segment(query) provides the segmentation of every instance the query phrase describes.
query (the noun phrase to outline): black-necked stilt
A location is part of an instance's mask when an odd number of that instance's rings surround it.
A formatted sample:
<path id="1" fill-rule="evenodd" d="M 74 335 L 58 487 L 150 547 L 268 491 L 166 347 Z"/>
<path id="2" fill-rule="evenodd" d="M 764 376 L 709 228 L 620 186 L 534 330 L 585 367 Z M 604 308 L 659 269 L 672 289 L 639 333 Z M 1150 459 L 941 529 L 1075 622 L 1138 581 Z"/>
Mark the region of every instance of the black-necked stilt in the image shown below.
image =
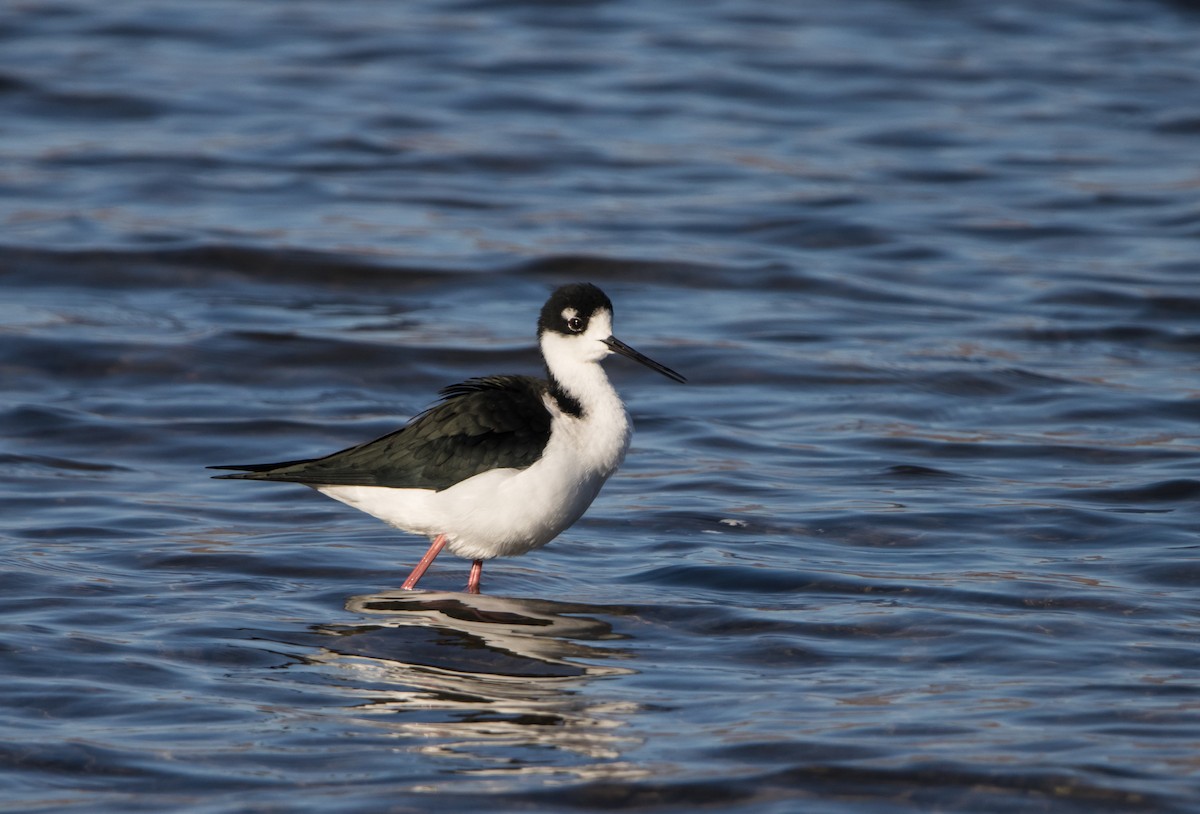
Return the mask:
<path id="1" fill-rule="evenodd" d="M 316 459 L 266 464 L 209 467 L 241 472 L 215 477 L 303 483 L 405 531 L 429 536 L 433 543 L 402 585 L 411 590 L 446 545 L 454 554 L 473 560 L 467 590 L 478 594 L 483 560 L 522 554 L 547 544 L 580 517 L 624 459 L 632 432 L 624 405 L 598 362 L 615 351 L 678 382 L 685 377 L 635 351 L 612 335 L 613 308 L 610 299 L 596 286 L 584 283 L 557 288 L 542 308 L 537 334 L 549 377 L 545 380 L 523 375 L 477 377 L 441 390 L 442 401 L 416 417 L 404 428 L 375 440 Z"/>

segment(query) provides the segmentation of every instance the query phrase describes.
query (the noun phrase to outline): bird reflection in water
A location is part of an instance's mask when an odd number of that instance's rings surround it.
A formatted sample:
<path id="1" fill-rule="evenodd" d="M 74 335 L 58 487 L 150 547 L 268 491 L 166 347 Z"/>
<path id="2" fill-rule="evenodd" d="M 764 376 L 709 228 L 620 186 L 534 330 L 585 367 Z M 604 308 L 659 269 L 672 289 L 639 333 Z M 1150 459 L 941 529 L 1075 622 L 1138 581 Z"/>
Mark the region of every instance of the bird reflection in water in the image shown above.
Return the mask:
<path id="1" fill-rule="evenodd" d="M 610 663 L 628 655 L 604 644 L 625 638 L 596 616 L 624 612 L 620 609 L 497 596 L 399 591 L 350 598 L 346 609 L 369 619 L 365 624 L 322 627 L 319 632 L 336 638 L 313 660 L 338 669 L 353 693 L 365 700 L 355 709 L 394 731 L 397 737 L 419 741 L 412 747 L 421 753 L 462 760 L 456 775 L 493 778 L 538 775 L 568 779 L 635 779 L 646 775 L 646 767 L 620 761 L 623 753 L 640 742 L 620 731 L 638 705 L 596 696 L 585 688 L 594 679 L 635 672 Z"/>

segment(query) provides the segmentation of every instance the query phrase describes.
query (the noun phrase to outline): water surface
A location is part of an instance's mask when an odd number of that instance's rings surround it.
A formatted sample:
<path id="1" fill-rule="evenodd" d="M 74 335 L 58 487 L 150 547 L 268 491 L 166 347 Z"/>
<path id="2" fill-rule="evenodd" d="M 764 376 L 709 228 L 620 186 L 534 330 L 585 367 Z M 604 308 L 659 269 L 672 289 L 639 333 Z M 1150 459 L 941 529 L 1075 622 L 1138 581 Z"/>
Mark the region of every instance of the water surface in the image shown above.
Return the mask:
<path id="1" fill-rule="evenodd" d="M 1197 17 L 1186 4 L 1093 2 L 784 4 L 422 2 L 99 4 L 60 0 L 0 12 L 0 461 L 0 654 L 0 806 L 19 811 L 722 810 L 742 812 L 1195 811 L 1198 798 L 1200 339 Z M 397 589 L 425 544 L 298 486 L 209 481 L 205 465 L 319 455 L 394 429 L 454 380 L 494 372 L 538 373 L 533 320 L 549 289 L 574 279 L 595 281 L 615 300 L 618 336 L 690 378 L 683 387 L 616 358 L 607 364 L 638 428 L 627 462 L 582 521 L 543 551 L 486 566 L 483 597 L 464 595 L 467 563 L 441 559 L 415 594 Z"/>

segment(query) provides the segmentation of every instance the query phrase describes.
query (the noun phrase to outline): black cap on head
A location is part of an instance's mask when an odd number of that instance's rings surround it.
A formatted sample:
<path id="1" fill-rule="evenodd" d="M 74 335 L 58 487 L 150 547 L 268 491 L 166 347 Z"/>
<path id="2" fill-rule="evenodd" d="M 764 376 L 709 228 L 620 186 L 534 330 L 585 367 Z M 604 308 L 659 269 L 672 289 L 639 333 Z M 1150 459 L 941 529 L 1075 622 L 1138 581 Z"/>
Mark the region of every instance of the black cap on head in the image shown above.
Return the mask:
<path id="1" fill-rule="evenodd" d="M 572 335 L 586 331 L 588 319 L 599 310 L 606 309 L 611 313 L 613 309 L 612 303 L 604 292 L 591 283 L 574 283 L 562 286 L 555 290 L 542 308 L 538 323 L 538 335 L 550 330 L 565 335 Z"/>

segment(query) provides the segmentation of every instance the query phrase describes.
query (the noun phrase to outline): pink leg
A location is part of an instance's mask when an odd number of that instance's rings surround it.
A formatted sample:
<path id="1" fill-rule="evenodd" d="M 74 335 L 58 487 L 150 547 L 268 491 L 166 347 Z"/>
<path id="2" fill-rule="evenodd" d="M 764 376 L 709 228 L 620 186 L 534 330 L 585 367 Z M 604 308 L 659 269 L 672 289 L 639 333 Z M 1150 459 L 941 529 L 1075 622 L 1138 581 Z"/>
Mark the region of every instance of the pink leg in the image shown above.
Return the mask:
<path id="1" fill-rule="evenodd" d="M 432 542 L 430 547 L 402 585 L 402 590 L 414 590 L 417 583 L 446 544 L 448 540 L 444 534 L 439 534 Z"/>
<path id="2" fill-rule="evenodd" d="M 468 593 L 475 594 L 479 594 L 483 562 L 481 559 L 475 559 L 472 564 L 469 577 L 467 589 Z"/>

